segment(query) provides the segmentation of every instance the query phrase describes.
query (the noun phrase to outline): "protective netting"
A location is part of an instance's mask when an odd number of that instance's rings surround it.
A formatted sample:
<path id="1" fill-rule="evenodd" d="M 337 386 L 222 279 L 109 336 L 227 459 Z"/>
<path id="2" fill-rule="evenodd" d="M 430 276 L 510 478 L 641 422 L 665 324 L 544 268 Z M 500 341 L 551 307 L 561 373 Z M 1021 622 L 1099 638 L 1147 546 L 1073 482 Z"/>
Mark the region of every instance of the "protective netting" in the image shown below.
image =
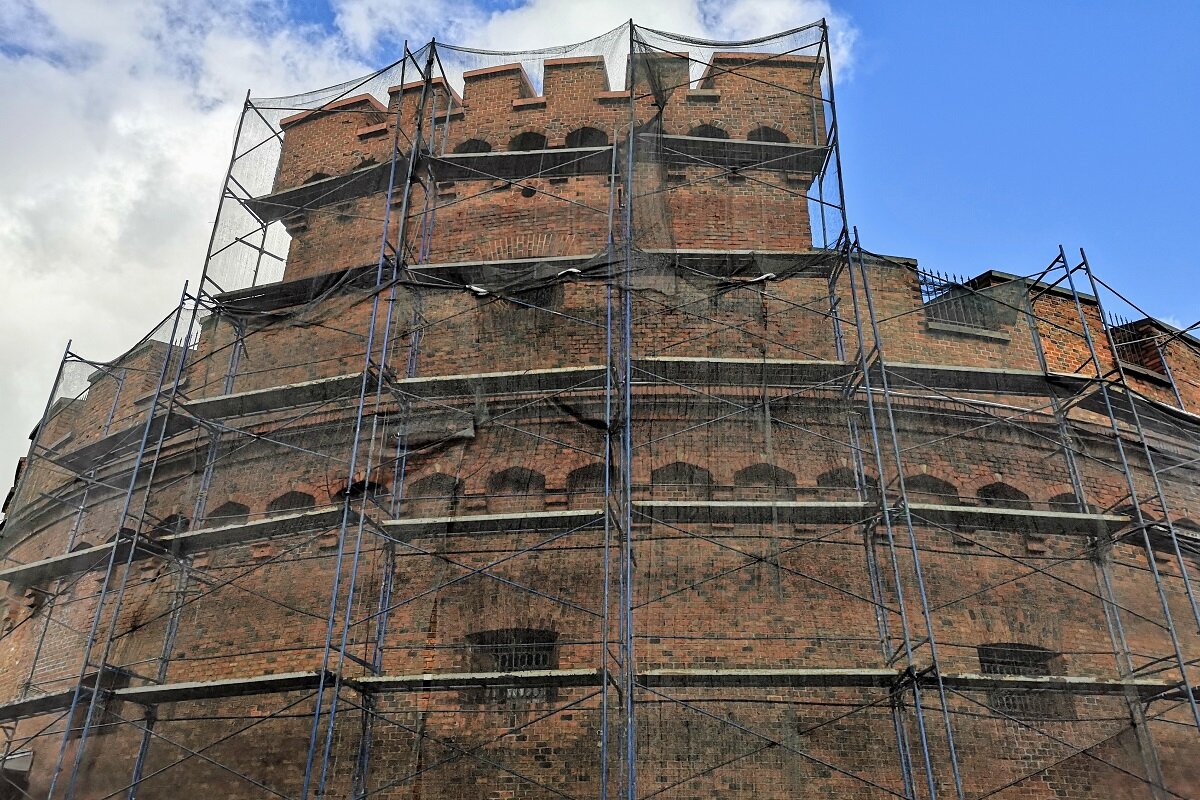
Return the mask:
<path id="1" fill-rule="evenodd" d="M 36 796 L 161 796 L 187 785 L 233 797 L 1057 797 L 1186 796 L 1195 783 L 1198 524 L 1195 340 L 1132 309 L 1066 254 L 1029 275 L 946 276 L 862 247 L 845 216 L 827 31 L 823 23 L 748 42 L 707 41 L 627 25 L 575 46 L 494 53 L 433 42 L 370 76 L 304 95 L 249 100 L 242 118 L 201 287 L 135 348 L 104 364 L 69 353 L 4 526 L 11 660 L 0 677 L 0 716 L 15 721 L 5 753 L 32 753 L 34 767 L 15 783 Z"/>

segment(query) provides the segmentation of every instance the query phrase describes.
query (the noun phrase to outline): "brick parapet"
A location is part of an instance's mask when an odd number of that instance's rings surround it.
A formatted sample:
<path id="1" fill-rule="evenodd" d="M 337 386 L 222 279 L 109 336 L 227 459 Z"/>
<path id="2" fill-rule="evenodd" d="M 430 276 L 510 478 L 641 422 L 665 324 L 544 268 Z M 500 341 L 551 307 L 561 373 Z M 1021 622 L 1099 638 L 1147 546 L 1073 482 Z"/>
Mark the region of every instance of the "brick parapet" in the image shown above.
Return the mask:
<path id="1" fill-rule="evenodd" d="M 175 514 L 197 529 L 240 515 L 259 521 L 279 514 L 281 498 L 299 493 L 315 508 L 341 503 L 353 443 L 372 463 L 379 520 L 419 518 L 602 508 L 605 441 L 603 383 L 568 388 L 519 384 L 539 368 L 607 366 L 608 274 L 558 275 L 524 291 L 496 289 L 522 267 L 441 267 L 418 292 L 402 281 L 370 331 L 375 294 L 347 284 L 316 299 L 260 315 L 219 313 L 206 322 L 182 384 L 168 389 L 184 417 L 210 398 L 359 373 L 370 339 L 399 378 L 418 324 L 417 377 L 513 372 L 513 386 L 443 397 L 379 393 L 370 406 L 381 432 L 354 440 L 359 383 L 335 399 L 211 420 L 169 437 L 132 495 L 142 535 Z M 994 530 L 916 520 L 891 550 L 875 509 L 859 524 L 699 520 L 671 522 L 636 513 L 631 538 L 638 669 L 795 668 L 858 669 L 897 665 L 909 622 L 917 672 L 932 661 L 926 631 L 935 633 L 943 672 L 981 672 L 980 644 L 1019 643 L 1052 651 L 1060 674 L 1113 679 L 1126 665 L 1110 633 L 1115 608 L 1137 668 L 1171 652 L 1157 589 L 1179 621 L 1192 613 L 1177 563 L 1124 530 L 1111 543 L 1087 525 L 1048 535 L 1017 524 Z M 344 678 L 362 677 L 380 603 L 393 602 L 379 669 L 389 675 L 481 670 L 473 636 L 508 627 L 553 632 L 556 668 L 595 669 L 620 633 L 606 601 L 606 531 L 586 527 L 557 539 L 518 526 L 478 535 L 453 531 L 389 538 L 365 527 L 359 559 L 338 558 L 358 533 L 335 525 L 134 561 L 120 610 L 109 664 L 145 679 L 156 672 L 173 603 L 184 603 L 164 677 L 169 683 L 320 669 L 334 585 L 356 591 Z M 1004 389 L 940 392 L 890 375 L 897 450 L 883 441 L 884 475 L 875 475 L 866 386 L 798 387 L 759 380 L 727 383 L 639 379 L 630 401 L 633 502 L 851 500 L 864 496 L 844 482 L 860 457 L 894 502 L 903 476 L 909 501 L 985 507 L 1000 484 L 1035 510 L 1076 510 L 1065 448 L 1075 454 L 1086 503 L 1103 510 L 1128 504 L 1116 446 L 1095 406 L 1069 408 L 1064 436 L 1043 398 Z M 734 769 L 696 772 L 731 756 L 729 728 L 644 691 L 637 696 L 643 772 L 659 785 L 687 779 L 691 797 L 869 796 L 905 790 L 894 745 L 896 725 L 915 741 L 914 710 L 879 688 L 678 689 L 673 696 L 767 733 L 770 742 Z M 585 688 L 503 698 L 474 689 L 379 694 L 372 726 L 343 716 L 332 733 L 328 796 L 352 796 L 357 735 L 372 736 L 384 796 L 532 798 L 546 793 L 458 750 L 480 747 L 499 763 L 582 797 L 599 795 L 599 712 Z M 829 313 L 829 275 L 820 271 L 755 282 L 735 269 L 712 277 L 646 252 L 632 276 L 632 358 L 849 361 L 859 349 L 847 274 L 832 283 L 842 324 L 840 352 Z M 1123 697 L 1070 695 L 1069 713 L 1034 723 L 1064 742 L 1112 742 L 1094 749 L 1119 770 L 1053 748 L 1053 739 L 991 712 L 986 691 L 961 691 L 946 698 L 968 797 L 1052 763 L 1017 791 L 1030 799 L 1142 797 L 1144 764 Z M 1042 293 L 1028 317 L 1028 288 L 984 287 L 1005 304 L 987 330 L 938 325 L 922 302 L 914 262 L 878 259 L 864 268 L 881 331 L 883 361 L 1024 371 L 1082 372 L 1081 325 L 1073 301 Z M 496 187 L 470 201 L 443 207 L 425 261 L 454 263 L 595 254 L 607 245 L 607 177 L 590 175 Z M 721 183 L 707 166 L 680 171 L 697 189 L 638 206 L 638 241 L 665 249 L 752 250 L 778 264 L 812 255 L 807 208 L 786 173 Z M 628 122 L 631 93 L 613 91 L 596 58 L 547 61 L 540 96 L 517 65 L 468 73 L 461 99 L 441 84 L 433 92 L 461 140 L 539 130 L 557 147 L 576 126 Z M 293 797 L 310 738 L 311 702 L 296 694 L 160 706 L 146 773 L 178 762 L 180 746 L 202 752 Z M 131 461 L 127 454 L 101 457 L 88 483 L 35 456 L 6 525 L 6 557 L 19 564 L 108 540 L 120 526 Z M 54 603 L 12 586 L 4 604 L 0 701 L 71 686 L 81 662 L 80 638 L 40 630 L 87 630 L 97 609 L 98 571 L 37 587 Z M 777 105 L 772 90 L 716 68 L 754 60 L 753 54 L 719 55 L 696 89 L 685 87 L 686 62 L 667 54 L 652 62 L 686 95 L 663 116 L 667 133 L 713 123 L 744 134 L 760 123 L 819 141 L 823 121 Z M 391 146 L 384 110 L 373 98 L 351 98 L 339 107 L 287 121 L 280 189 L 320 171 L 340 175 Z M 168 347 L 153 344 L 117 362 L 41 428 L 39 443 L 61 440 L 63 455 L 100 441 L 109 417 L 118 430 L 143 424 Z M 375 194 L 295 219 L 289 278 L 373 264 L 383 215 Z M 94 735 L 80 779 L 90 797 L 121 791 L 140 740 L 133 724 Z M 236 798 L 261 792 L 201 759 L 186 759 L 139 789 L 148 798 L 188 791 Z M 1200 778 L 1176 714 L 1152 729 L 1170 786 L 1193 786 Z M 1200 519 L 1200 492 L 1186 474 L 1166 472 L 1162 484 L 1174 518 Z M 927 707 L 925 723 L 939 793 L 954 795 L 942 719 Z M 1200 380 L 1195 351 L 1178 339 L 1165 346 L 1181 387 Z M 1121 424 L 1138 493 L 1152 493 L 1145 456 L 1126 420 Z M 819 63 L 801 59 L 771 65 L 770 80 L 815 81 Z M 415 107 L 419 84 L 393 90 L 387 119 Z M 56 736 L 34 743 L 38 769 L 55 755 Z M 1181 647 L 1195 653 L 1200 633 L 1180 624 Z M 1147 396 L 1171 404 L 1162 384 L 1146 381 Z M 261 722 L 221 744 L 236 720 Z M 800 740 L 809 759 L 784 756 L 785 744 Z M 666 180 L 651 163 L 633 184 Z M 1098 313 L 1085 303 L 1087 329 L 1102 331 Z M 633 105 L 641 120 L 650 115 L 649 94 Z M 121 713 L 140 723 L 144 711 L 125 703 Z M 550 703 L 574 705 L 540 722 Z M 1101 340 L 1103 371 L 1117 366 Z M 48 722 L 22 720 L 19 736 Z"/>

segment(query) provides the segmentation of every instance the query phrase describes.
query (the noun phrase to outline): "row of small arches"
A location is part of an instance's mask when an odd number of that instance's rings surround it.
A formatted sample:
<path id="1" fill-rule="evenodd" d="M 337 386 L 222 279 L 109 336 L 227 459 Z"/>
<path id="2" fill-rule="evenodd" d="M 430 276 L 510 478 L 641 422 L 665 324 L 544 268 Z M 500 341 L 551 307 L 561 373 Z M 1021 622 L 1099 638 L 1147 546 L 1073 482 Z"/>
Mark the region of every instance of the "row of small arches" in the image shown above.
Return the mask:
<path id="1" fill-rule="evenodd" d="M 307 511 L 316 508 L 316 498 L 309 493 L 293 490 L 279 495 L 268 503 L 265 509 L 266 516 Z M 249 520 L 251 509 L 245 504 L 230 500 L 205 513 L 205 525 L 213 527 L 244 524 Z M 192 521 L 183 514 L 173 513 L 159 521 L 150 528 L 149 533 L 152 537 L 182 533 L 190 529 Z"/>
<path id="2" fill-rule="evenodd" d="M 658 489 L 674 489 L 703 494 L 718 485 L 710 471 L 697 465 L 679 461 L 659 467 L 651 472 L 650 484 Z M 523 467 L 511 467 L 493 474 L 485 484 L 488 496 L 507 496 L 538 494 L 546 491 L 546 479 L 542 473 Z M 737 471 L 733 477 L 733 487 L 767 489 L 791 493 L 800 488 L 796 475 L 790 471 L 770 463 L 757 463 Z M 964 501 L 957 486 L 949 481 L 927 474 L 917 474 L 905 478 L 906 493 L 928 497 L 942 503 L 958 504 Z M 459 479 L 445 473 L 434 473 L 411 483 L 404 494 L 414 498 L 430 499 L 434 498 L 449 499 L 463 495 L 463 485 Z M 868 494 L 878 494 L 878 483 L 874 476 L 866 475 L 860 479 L 852 468 L 840 467 L 823 472 L 815 478 L 816 489 L 847 490 L 859 489 Z M 994 482 L 977 489 L 975 497 L 984 506 L 1031 509 L 1032 501 L 1028 494 L 1004 482 Z M 604 465 L 597 462 L 573 470 L 566 476 L 565 487 L 568 493 L 601 491 L 604 486 Z M 1050 506 L 1078 508 L 1078 501 L 1073 493 L 1063 493 L 1047 499 Z"/>
<path id="3" fill-rule="evenodd" d="M 607 147 L 610 142 L 608 134 L 601 129 L 585 126 L 567 133 L 564 146 L 572 148 Z M 544 150 L 548 148 L 548 139 L 543 133 L 525 130 L 509 139 L 506 150 L 512 152 Z M 769 126 L 761 125 L 748 132 L 745 140 L 774 143 L 787 143 L 791 140 L 785 133 Z M 457 144 L 453 149 L 454 154 L 474 154 L 492 152 L 492 143 L 480 138 L 471 138 Z M 723 128 L 710 124 L 701 124 L 689 129 L 687 136 L 715 139 L 731 139 L 729 132 Z"/>
<path id="4" fill-rule="evenodd" d="M 708 496 L 716 483 L 710 470 L 679 460 L 651 471 L 650 482 L 654 488 L 701 498 Z M 524 467 L 514 466 L 492 474 L 486 484 L 487 496 L 497 498 L 517 498 L 546 493 L 546 478 L 542 473 Z M 792 495 L 800 488 L 795 473 L 766 462 L 747 466 L 733 474 L 733 486 L 737 488 L 769 490 L 779 495 Z M 465 494 L 462 480 L 446 473 L 433 473 L 411 483 L 403 493 L 413 500 L 453 501 Z M 952 482 L 926 473 L 905 477 L 906 493 L 918 499 L 930 499 L 937 503 L 957 505 L 966 501 Z M 856 490 L 869 496 L 878 494 L 878 481 L 870 474 L 860 477 L 850 468 L 840 467 L 825 471 L 815 478 L 816 489 L 837 491 Z M 994 482 L 976 489 L 975 498 L 981 506 L 1032 510 L 1033 502 L 1028 494 L 1004 482 Z M 596 462 L 576 469 L 566 475 L 565 488 L 569 494 L 595 493 L 605 490 L 604 463 Z M 293 490 L 275 497 L 264 507 L 267 516 L 313 510 L 317 499 L 309 493 Z M 230 500 L 205 513 L 206 526 L 245 524 L 252 510 L 243 503 Z M 149 531 L 154 537 L 189 531 L 190 521 L 185 515 L 174 513 L 157 522 Z M 1045 504 L 1059 510 L 1076 510 L 1081 506 L 1074 493 L 1068 492 L 1049 497 Z M 1189 519 L 1179 519 L 1174 524 L 1190 529 L 1200 527 Z M 1133 515 L 1132 506 L 1122 506 L 1113 513 Z M 361 494 L 367 487 L 352 486 L 351 494 Z M 387 493 L 383 486 L 370 487 L 377 493 Z"/>

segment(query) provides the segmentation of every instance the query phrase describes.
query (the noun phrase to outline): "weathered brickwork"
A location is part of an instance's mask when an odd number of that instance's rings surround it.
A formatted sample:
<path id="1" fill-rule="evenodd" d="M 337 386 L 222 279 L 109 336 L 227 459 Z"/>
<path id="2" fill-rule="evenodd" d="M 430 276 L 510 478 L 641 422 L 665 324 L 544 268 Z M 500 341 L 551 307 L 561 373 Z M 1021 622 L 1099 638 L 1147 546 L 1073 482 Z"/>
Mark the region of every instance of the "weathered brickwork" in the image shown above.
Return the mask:
<path id="1" fill-rule="evenodd" d="M 1186 337 L 1165 342 L 1161 372 L 1141 366 L 1123 381 L 1184 433 L 1139 435 L 1129 414 L 1112 418 L 1075 386 L 1119 367 L 1094 300 L 989 274 L 977 279 L 989 326 L 949 325 L 923 302 L 915 261 L 868 256 L 855 274 L 814 247 L 807 171 L 764 168 L 737 175 L 710 164 L 680 166 L 639 148 L 631 176 L 609 171 L 515 179 L 483 175 L 420 182 L 406 202 L 378 188 L 281 216 L 292 237 L 284 283 L 263 289 L 268 299 L 319 277 L 329 286 L 305 300 L 249 310 L 230 292 L 190 348 L 149 341 L 95 373 L 85 396 L 57 402 L 42 425 L 4 527 L 5 568 L 109 543 L 123 528 L 145 539 L 145 552 L 106 571 L 109 548 L 80 571 L 6 584 L 0 645 L 0 702 L 53 694 L 75 686 L 90 625 L 113 639 L 105 661 L 133 687 L 331 670 L 347 681 L 318 702 L 341 709 L 314 729 L 312 690 L 148 704 L 110 702 L 81 754 L 77 797 L 123 796 L 147 725 L 139 798 L 300 796 L 310 748 L 329 750 L 325 797 L 504 798 L 617 797 L 622 736 L 617 685 L 439 686 L 434 678 L 372 692 L 368 716 L 353 682 L 381 676 L 598 669 L 624 633 L 616 603 L 622 520 L 604 524 L 618 491 L 611 432 L 629 425 L 630 584 L 636 671 L 896 671 L 913 668 L 894 690 L 887 685 L 643 685 L 634 691 L 640 795 L 686 798 L 928 797 L 927 780 L 940 794 L 1031 799 L 1156 797 L 1139 776 L 1159 777 L 1176 797 L 1200 794 L 1200 771 L 1187 703 L 1108 692 L 980 688 L 991 645 L 1047 654 L 1042 676 L 1097 682 L 1178 674 L 1173 653 L 1200 654 L 1192 587 L 1200 564 L 1130 523 L 1130 480 L 1145 518 L 1200 532 L 1200 494 L 1187 463 L 1154 481 L 1143 442 L 1186 463 L 1200 410 L 1200 350 Z M 519 64 L 466 72 L 462 95 L 434 83 L 432 108 L 450 154 L 471 140 L 526 159 L 576 146 L 575 132 L 591 127 L 622 147 L 632 120 L 670 141 L 713 125 L 740 147 L 773 130 L 793 144 L 824 144 L 817 60 L 795 56 L 762 63 L 751 54 L 717 54 L 703 81 L 689 86 L 679 58 L 646 57 L 632 88 L 611 87 L 600 58 L 548 59 L 538 94 Z M 418 82 L 287 118 L 273 196 L 389 162 L 396 119 L 409 139 L 423 87 Z M 13 735 L 34 753 L 26 791 L 44 797 L 67 721 L 61 713 L 22 717 Z M 620 365 L 607 332 L 628 312 L 631 382 L 628 416 L 610 405 Z M 385 215 L 412 268 L 380 289 L 374 279 Z M 502 662 L 490 637 L 509 630 L 542 638 L 535 665 Z M 626 201 L 638 248 L 602 257 Z M 225 527 L 217 545 L 186 551 L 178 534 Z M 1046 528 L 1012 515 L 983 523 L 959 513 L 988 509 L 1054 519 Z M 252 531 L 290 516 L 327 512 L 321 523 Z M 156 453 L 127 493 L 142 434 Z M 841 521 L 796 513 L 822 504 L 853 508 Z M 512 145 L 527 132 L 546 137 L 538 149 Z M 368 741 L 372 774 L 355 772 Z M 929 680 L 933 664 L 958 684 Z M 935 369 L 967 376 L 951 387 Z"/>

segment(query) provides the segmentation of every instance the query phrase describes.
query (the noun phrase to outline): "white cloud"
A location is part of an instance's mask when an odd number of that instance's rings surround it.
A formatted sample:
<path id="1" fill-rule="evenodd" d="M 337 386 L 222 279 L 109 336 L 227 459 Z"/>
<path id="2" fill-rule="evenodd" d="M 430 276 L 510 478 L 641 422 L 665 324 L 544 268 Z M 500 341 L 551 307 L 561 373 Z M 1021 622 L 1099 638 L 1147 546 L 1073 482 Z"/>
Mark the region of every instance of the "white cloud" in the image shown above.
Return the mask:
<path id="1" fill-rule="evenodd" d="M 76 352 L 96 360 L 109 359 L 136 341 L 177 302 L 183 280 L 198 278 L 236 119 L 247 87 L 259 95 L 281 95 L 322 87 L 359 75 L 397 55 L 400 40 L 423 42 L 430 38 L 494 49 L 539 47 L 587 39 L 619 25 L 632 16 L 642 25 L 715 38 L 749 37 L 831 16 L 837 31 L 835 59 L 848 64 L 854 31 L 821 0 L 662 0 L 654 4 L 625 0 L 530 0 L 516 7 L 490 13 L 471 3 L 445 0 L 332 0 L 333 30 L 295 22 L 284 0 L 10 0 L 0 3 L 0 99 L 7 121 L 0 129 L 0 405 L 0 494 L 42 408 L 65 340 L 74 338 Z"/>

